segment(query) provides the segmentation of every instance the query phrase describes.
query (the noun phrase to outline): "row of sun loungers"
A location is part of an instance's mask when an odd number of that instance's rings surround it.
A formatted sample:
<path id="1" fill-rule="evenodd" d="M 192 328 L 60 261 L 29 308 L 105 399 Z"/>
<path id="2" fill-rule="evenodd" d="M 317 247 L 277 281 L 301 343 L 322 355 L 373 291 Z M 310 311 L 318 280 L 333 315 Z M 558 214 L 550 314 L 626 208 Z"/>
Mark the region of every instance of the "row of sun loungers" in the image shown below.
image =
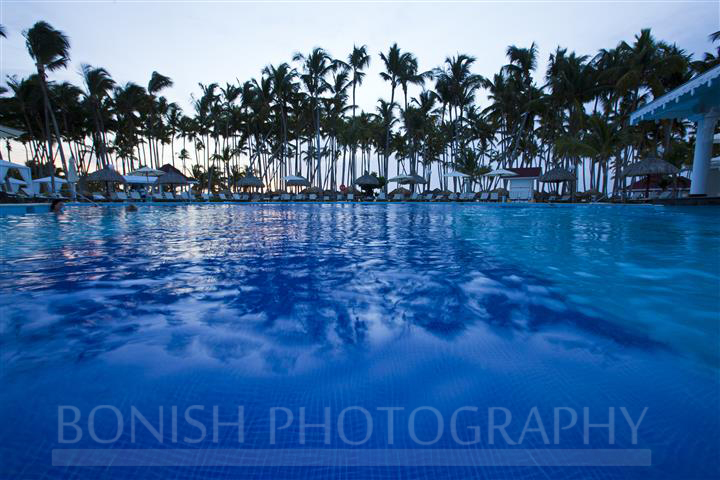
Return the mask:
<path id="1" fill-rule="evenodd" d="M 186 192 L 174 194 L 168 191 L 154 194 L 146 199 L 155 202 L 199 201 L 212 202 L 243 201 L 247 202 L 260 201 L 282 202 L 299 201 L 328 201 L 399 202 L 403 201 L 424 202 L 471 202 L 475 201 L 486 202 L 499 202 L 504 200 L 498 193 L 485 192 L 481 193 L 467 192 L 458 194 L 416 193 L 411 195 L 399 194 L 393 194 L 388 197 L 385 193 L 380 193 L 375 196 L 370 196 L 351 194 L 260 194 L 219 193 L 215 194 L 203 193 L 199 196 Z M 111 201 L 120 202 L 144 200 L 136 190 L 129 192 L 113 192 L 109 198 L 97 193 L 91 195 L 89 199 L 95 202 Z"/>

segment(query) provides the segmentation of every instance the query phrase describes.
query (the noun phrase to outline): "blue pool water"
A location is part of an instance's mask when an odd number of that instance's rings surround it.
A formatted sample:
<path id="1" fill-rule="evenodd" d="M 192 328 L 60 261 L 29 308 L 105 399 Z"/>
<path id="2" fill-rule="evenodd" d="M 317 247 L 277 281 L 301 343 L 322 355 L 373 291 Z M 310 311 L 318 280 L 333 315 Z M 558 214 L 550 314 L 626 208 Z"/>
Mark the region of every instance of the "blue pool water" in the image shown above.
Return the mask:
<path id="1" fill-rule="evenodd" d="M 118 207 L 68 207 L 66 213 L 0 217 L 0 423 L 0 478 L 598 478 L 717 478 L 720 430 L 720 209 L 641 206 L 554 206 L 271 204 L 248 205 L 145 206 L 132 213 Z M 165 466 L 53 466 L 53 450 L 84 449 L 76 459 L 88 460 L 118 449 L 202 449 L 201 457 L 218 449 L 261 449 L 265 457 L 251 466 L 183 465 L 186 455 Z M 283 465 L 273 448 L 302 456 L 302 449 L 415 449 L 440 464 L 393 466 Z M 509 466 L 492 455 L 504 449 L 612 449 L 651 452 L 651 466 L 563 466 L 565 452 L 534 466 Z M 337 423 L 341 411 L 352 406 L 367 410 L 375 429 L 362 446 L 344 442 Z M 90 436 L 89 413 L 101 404 L 114 407 L 122 416 L 122 431 L 115 442 L 101 444 Z M 92 429 L 98 439 L 112 439 L 118 432 L 118 418 L 105 406 L 96 412 Z M 368 430 L 365 415 L 358 408 L 345 413 L 344 434 L 350 441 L 362 441 Z M 488 410 L 493 407 L 512 415 L 506 442 L 498 429 L 490 445 Z M 478 462 L 449 467 L 437 450 L 476 450 Z M 330 408 L 331 427 L 328 441 L 322 428 L 306 428 L 305 444 L 300 442 L 299 411 L 304 408 L 307 423 L 321 424 L 326 406 Z M 243 406 L 244 437 L 240 443 L 236 427 L 220 426 L 217 440 L 212 438 L 213 406 L 222 422 L 238 421 L 237 406 Z M 58 426 L 61 405 L 79 410 L 81 438 L 74 444 L 75 426 Z M 555 444 L 555 408 L 577 411 L 577 425 L 562 430 Z M 583 437 L 583 409 L 588 408 L 591 423 L 608 423 L 611 406 L 615 416 L 614 441 L 607 428 L 591 428 L 587 443 Z M 463 446 L 450 433 L 452 413 L 464 406 L 477 407 L 456 417 L 458 437 L 467 442 L 478 425 L 479 443 Z M 130 418 L 133 407 L 155 428 L 164 419 L 161 441 L 139 421 L 133 436 Z M 202 406 L 191 414 L 209 430 L 199 443 L 200 430 L 182 417 L 192 405 Z M 529 430 L 517 444 L 534 406 L 545 428 Z M 635 443 L 621 406 L 635 422 L 646 409 Z M 444 431 L 434 445 L 421 445 L 438 434 L 438 421 L 430 407 L 444 420 Z M 393 444 L 388 445 L 389 421 L 385 407 L 394 407 Z M 179 411 L 174 442 L 170 427 L 172 406 Z M 63 421 L 72 423 L 74 410 L 65 409 Z M 569 410 L 561 411 L 560 427 L 568 423 Z M 269 411 L 274 406 L 277 420 L 274 431 Z M 282 430 L 289 410 L 294 422 Z M 418 410 L 410 432 L 410 413 Z"/>

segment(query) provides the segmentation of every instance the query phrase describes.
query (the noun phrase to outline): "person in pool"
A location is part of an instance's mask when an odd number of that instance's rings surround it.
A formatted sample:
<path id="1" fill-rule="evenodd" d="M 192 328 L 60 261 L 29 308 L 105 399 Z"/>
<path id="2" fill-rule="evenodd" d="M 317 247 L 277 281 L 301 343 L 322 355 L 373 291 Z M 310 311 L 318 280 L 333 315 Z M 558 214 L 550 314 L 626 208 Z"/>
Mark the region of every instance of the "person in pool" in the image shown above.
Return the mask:
<path id="1" fill-rule="evenodd" d="M 62 213 L 62 211 L 65 205 L 64 201 L 60 199 L 56 199 L 51 202 L 50 209 L 50 211 L 57 214 L 58 213 Z"/>

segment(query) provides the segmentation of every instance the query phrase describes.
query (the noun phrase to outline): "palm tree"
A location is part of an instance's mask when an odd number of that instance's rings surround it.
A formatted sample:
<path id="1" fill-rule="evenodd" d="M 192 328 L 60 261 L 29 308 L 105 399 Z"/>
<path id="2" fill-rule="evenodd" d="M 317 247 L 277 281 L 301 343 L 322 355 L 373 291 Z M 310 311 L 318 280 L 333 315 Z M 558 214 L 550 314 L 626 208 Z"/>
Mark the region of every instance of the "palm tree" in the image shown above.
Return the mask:
<path id="1" fill-rule="evenodd" d="M 60 31 L 55 29 L 45 21 L 39 21 L 31 28 L 23 33 L 26 40 L 26 46 L 31 57 L 35 62 L 38 78 L 42 90 L 46 119 L 49 115 L 52 122 L 54 133 L 58 143 L 58 147 L 63 169 L 67 175 L 68 169 L 62 144 L 62 140 L 56 118 L 50 104 L 46 71 L 54 71 L 66 67 L 69 61 L 69 39 Z M 51 135 L 47 135 L 47 143 L 48 161 L 53 162 Z M 72 196 L 75 197 L 74 183 L 70 183 Z M 54 177 L 51 188 L 55 191 Z"/>
<path id="2" fill-rule="evenodd" d="M 406 67 L 407 60 L 405 57 L 412 54 L 402 53 L 396 42 L 388 50 L 387 56 L 381 52 L 380 57 L 383 62 L 385 70 L 379 74 L 383 80 L 390 82 L 391 88 L 391 93 L 390 102 L 386 104 L 392 109 L 389 112 L 392 117 L 392 110 L 395 105 L 395 91 L 399 82 L 399 78 L 403 73 Z M 385 122 L 387 127 L 385 138 L 384 161 L 382 171 L 382 175 L 387 179 L 388 173 L 390 142 L 390 132 L 391 122 Z"/>
<path id="3" fill-rule="evenodd" d="M 311 99 L 311 104 L 315 117 L 315 134 L 316 138 L 315 145 L 316 160 L 317 164 L 313 170 L 315 173 L 311 175 L 311 180 L 316 176 L 318 186 L 322 188 L 321 167 L 320 116 L 320 95 L 326 91 L 329 87 L 326 77 L 329 73 L 336 70 L 339 66 L 338 62 L 333 60 L 329 54 L 321 48 L 314 48 L 307 57 L 299 52 L 294 55 L 293 60 L 298 61 L 302 63 L 303 72 L 300 77 Z"/>
<path id="4" fill-rule="evenodd" d="M 81 67 L 81 72 L 86 88 L 85 97 L 92 113 L 97 136 L 97 143 L 103 169 L 109 165 L 109 160 L 107 156 L 105 137 L 105 128 L 103 120 L 103 101 L 109 97 L 110 91 L 115 87 L 115 83 L 105 68 L 95 68 L 85 63 Z"/>

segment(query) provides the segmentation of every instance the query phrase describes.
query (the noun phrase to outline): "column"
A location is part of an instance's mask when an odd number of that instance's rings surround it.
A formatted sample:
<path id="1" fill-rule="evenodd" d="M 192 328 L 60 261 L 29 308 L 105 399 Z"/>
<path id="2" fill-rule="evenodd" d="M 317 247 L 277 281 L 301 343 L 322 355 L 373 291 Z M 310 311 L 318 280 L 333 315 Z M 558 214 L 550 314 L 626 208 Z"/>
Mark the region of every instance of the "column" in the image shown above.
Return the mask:
<path id="1" fill-rule="evenodd" d="M 707 183 L 712 152 L 714 130 L 718 117 L 713 115 L 704 115 L 697 123 L 697 130 L 692 172 L 691 177 L 691 185 L 690 196 L 703 196 L 707 194 L 708 187 Z"/>

